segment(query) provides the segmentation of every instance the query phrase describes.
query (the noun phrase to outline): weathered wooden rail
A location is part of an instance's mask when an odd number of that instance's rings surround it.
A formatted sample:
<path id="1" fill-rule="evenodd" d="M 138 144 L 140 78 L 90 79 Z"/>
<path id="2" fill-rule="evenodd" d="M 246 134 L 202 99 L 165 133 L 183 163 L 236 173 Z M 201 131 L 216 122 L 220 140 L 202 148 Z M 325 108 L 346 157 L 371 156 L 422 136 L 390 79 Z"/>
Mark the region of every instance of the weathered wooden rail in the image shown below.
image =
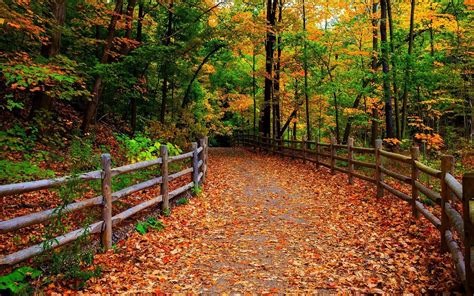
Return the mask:
<path id="1" fill-rule="evenodd" d="M 328 143 L 322 143 L 313 141 L 278 139 L 248 133 L 237 135 L 234 141 L 236 145 L 251 147 L 255 150 L 264 151 L 292 158 L 315 163 L 317 168 L 321 166 L 328 167 L 333 175 L 337 171 L 347 174 L 349 184 L 353 184 L 354 177 L 376 184 L 377 190 L 377 198 L 382 198 L 385 190 L 399 198 L 410 203 L 414 217 L 418 217 L 419 212 L 440 231 L 440 247 L 442 252 L 450 251 L 457 272 L 464 286 L 467 295 L 471 295 L 474 291 L 474 276 L 473 272 L 474 260 L 474 229 L 473 225 L 474 217 L 474 173 L 468 173 L 463 176 L 461 184 L 453 175 L 454 165 L 454 156 L 442 155 L 442 162 L 440 170 L 429 167 L 419 161 L 419 147 L 412 147 L 410 156 L 399 154 L 384 150 L 382 140 L 376 140 L 376 148 L 355 147 L 353 138 L 349 140 L 347 145 L 337 144 L 334 138 Z M 432 178 L 440 180 L 441 188 L 439 193 L 421 183 L 420 173 L 426 174 Z M 409 177 L 389 169 L 384 165 L 387 161 L 394 162 L 407 166 L 411 173 Z M 385 177 L 390 177 L 396 182 L 408 185 L 412 194 L 407 194 L 393 187 L 386 181 Z M 419 198 L 420 193 L 430 199 L 442 215 L 438 216 L 421 202 Z M 373 155 L 374 162 L 359 161 L 354 158 L 355 153 Z M 373 171 L 373 175 L 368 175 L 356 170 L 361 167 Z M 343 167 L 337 166 L 336 160 L 348 163 Z M 346 156 L 341 156 L 336 153 L 343 149 Z M 457 207 L 463 209 L 458 211 Z"/>
<path id="2" fill-rule="evenodd" d="M 81 201 L 68 204 L 63 210 L 63 214 L 94 206 L 100 206 L 102 210 L 102 220 L 94 223 L 85 228 L 78 229 L 50 240 L 4 256 L 0 256 L 0 266 L 12 265 L 44 252 L 45 243 L 52 248 L 59 247 L 75 240 L 86 232 L 90 234 L 101 233 L 102 246 L 106 250 L 112 248 L 112 239 L 113 227 L 122 221 L 143 210 L 157 204 L 161 203 L 161 209 L 166 212 L 169 208 L 169 201 L 173 198 L 192 188 L 197 188 L 205 179 L 207 168 L 208 142 L 206 137 L 197 142 L 192 144 L 192 151 L 180 155 L 169 157 L 166 145 L 160 147 L 161 158 L 136 163 L 115 168 L 111 168 L 111 159 L 109 154 L 102 154 L 101 159 L 102 170 L 85 173 L 75 177 L 66 177 L 14 184 L 0 185 L 0 197 L 5 196 L 41 190 L 64 185 L 73 180 L 83 182 L 94 180 L 101 180 L 101 187 L 102 195 Z M 130 173 L 157 165 L 161 167 L 161 176 L 117 191 L 112 193 L 112 178 L 118 175 Z M 54 217 L 56 208 L 30 214 L 4 221 L 0 221 L 0 233 L 8 233 L 29 226 L 44 222 Z M 133 193 L 149 188 L 160 184 L 160 195 L 141 203 L 118 214 L 112 215 L 112 203 Z M 172 174 L 168 173 L 168 163 L 186 159 L 192 159 L 192 166 Z M 168 192 L 168 182 L 190 173 L 193 181 L 170 192 Z"/>

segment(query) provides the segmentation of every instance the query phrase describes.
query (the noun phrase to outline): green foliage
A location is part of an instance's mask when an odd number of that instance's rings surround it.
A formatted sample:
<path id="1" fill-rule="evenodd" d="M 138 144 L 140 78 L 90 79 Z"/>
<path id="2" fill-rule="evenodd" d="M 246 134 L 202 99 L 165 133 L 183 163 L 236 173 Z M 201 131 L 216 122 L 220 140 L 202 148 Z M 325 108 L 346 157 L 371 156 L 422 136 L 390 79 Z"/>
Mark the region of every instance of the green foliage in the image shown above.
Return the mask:
<path id="1" fill-rule="evenodd" d="M 165 217 L 169 217 L 171 215 L 171 211 L 170 208 L 167 208 L 163 210 L 162 213 Z"/>
<path id="2" fill-rule="evenodd" d="M 42 169 L 38 167 L 38 166 L 27 161 L 15 162 L 6 159 L 4 160 L 0 160 L 0 182 L 5 184 L 23 182 L 49 178 L 54 177 L 54 171 Z"/>
<path id="3" fill-rule="evenodd" d="M 189 199 L 185 197 L 183 197 L 179 199 L 176 201 L 177 206 L 178 205 L 185 205 L 189 203 Z"/>
<path id="4" fill-rule="evenodd" d="M 31 92 L 44 91 L 48 96 L 59 99 L 70 100 L 74 97 L 83 96 L 88 96 L 89 92 L 85 88 L 81 77 L 74 72 L 78 65 L 73 61 L 64 56 L 57 55 L 52 61 L 46 61 L 47 64 L 38 63 L 18 64 L 0 64 L 0 70 L 5 80 L 5 84 L 13 90 L 18 90 L 23 91 L 28 90 Z M 17 105 L 21 103 L 14 103 Z"/>
<path id="5" fill-rule="evenodd" d="M 22 151 L 29 150 L 33 148 L 38 137 L 38 128 L 35 126 L 31 126 L 25 129 L 19 125 L 14 125 L 13 127 L 4 131 L 0 131 L 0 147 L 5 151 Z"/>
<path id="6" fill-rule="evenodd" d="M 130 136 L 124 135 L 117 135 L 117 138 L 121 144 L 122 148 L 125 152 L 127 159 L 132 163 L 149 160 L 160 157 L 160 148 L 163 144 L 158 141 L 150 139 L 150 138 L 142 134 L 138 134 L 133 138 L 128 137 Z M 173 156 L 181 154 L 182 150 L 177 146 L 169 142 L 165 144 L 167 147 L 169 156 Z"/>
<path id="7" fill-rule="evenodd" d="M 91 145 L 86 142 L 78 141 L 72 145 L 70 151 L 70 157 L 72 160 L 72 169 L 73 173 L 71 178 L 64 186 L 60 186 L 56 191 L 61 202 L 59 206 L 53 211 L 53 216 L 48 224 L 44 235 L 43 248 L 46 252 L 39 257 L 39 261 L 49 273 L 59 275 L 59 279 L 64 280 L 73 289 L 82 289 L 90 278 L 99 276 L 101 272 L 100 266 L 93 266 L 94 251 L 93 248 L 89 247 L 91 242 L 88 228 L 91 222 L 95 220 L 91 212 L 84 217 L 80 223 L 84 230 L 79 237 L 73 242 L 61 248 L 57 251 L 53 250 L 57 242 L 56 237 L 71 230 L 68 225 L 63 222 L 67 214 L 66 207 L 70 204 L 84 195 L 89 188 L 81 180 L 77 178 L 77 172 L 91 165 L 92 153 Z"/>
<path id="8" fill-rule="evenodd" d="M 135 228 L 137 232 L 138 232 L 143 235 L 147 233 L 150 227 L 151 228 L 160 231 L 165 227 L 161 220 L 160 221 L 153 217 L 150 217 L 145 220 L 145 221 L 137 223 Z"/>
<path id="9" fill-rule="evenodd" d="M 435 206 L 435 203 L 430 199 L 426 197 L 422 197 L 421 200 L 422 203 L 429 206 Z"/>
<path id="10" fill-rule="evenodd" d="M 73 139 L 69 148 L 69 159 L 71 162 L 74 172 L 74 173 L 78 173 L 86 171 L 98 169 L 100 166 L 100 162 L 99 155 L 93 151 L 93 143 L 91 139 L 87 138 L 79 138 L 77 137 Z"/>
<path id="11" fill-rule="evenodd" d="M 348 167 L 348 163 L 347 161 L 337 160 L 336 159 L 335 165 L 338 167 Z"/>
<path id="12" fill-rule="evenodd" d="M 143 182 L 144 180 L 148 180 L 159 174 L 159 169 L 155 168 L 150 168 L 152 169 L 145 169 L 137 171 L 132 173 L 119 175 L 115 177 L 114 178 L 112 184 L 112 188 L 114 192 L 130 186 L 137 183 L 138 182 Z"/>
<path id="13" fill-rule="evenodd" d="M 193 195 L 198 196 L 202 193 L 203 189 L 201 186 L 195 186 L 197 187 L 192 187 L 191 191 Z"/>
<path id="14" fill-rule="evenodd" d="M 36 279 L 41 275 L 41 271 L 35 269 L 28 266 L 18 268 L 11 273 L 7 275 L 0 277 L 0 294 L 12 294 L 19 295 L 17 294 L 25 295 L 30 294 L 32 291 L 31 287 L 28 281 L 32 279 Z"/>

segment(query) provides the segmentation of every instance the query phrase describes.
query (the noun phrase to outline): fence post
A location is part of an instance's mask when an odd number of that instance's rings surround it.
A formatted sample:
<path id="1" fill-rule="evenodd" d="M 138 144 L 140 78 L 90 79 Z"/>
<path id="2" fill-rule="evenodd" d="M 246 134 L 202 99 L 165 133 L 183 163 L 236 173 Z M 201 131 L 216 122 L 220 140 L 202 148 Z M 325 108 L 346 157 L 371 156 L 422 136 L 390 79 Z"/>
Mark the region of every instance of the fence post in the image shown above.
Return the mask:
<path id="1" fill-rule="evenodd" d="M 198 189 L 199 185 L 199 158 L 197 148 L 198 150 L 198 144 L 195 142 L 192 143 L 193 155 L 192 161 L 193 167 L 193 172 L 192 179 L 194 187 L 195 192 L 197 192 L 196 190 Z"/>
<path id="2" fill-rule="evenodd" d="M 330 160 L 331 174 L 335 175 L 335 157 L 334 159 L 335 153 L 335 148 L 334 146 L 336 142 L 336 139 L 333 137 L 331 137 L 330 144 Z"/>
<path id="3" fill-rule="evenodd" d="M 375 148 L 376 166 L 376 170 L 375 174 L 376 180 L 377 189 L 377 193 L 376 197 L 379 198 L 383 197 L 384 193 L 384 191 L 381 182 L 383 182 L 383 176 L 380 168 L 382 167 L 382 158 L 380 152 L 382 148 L 382 140 L 380 139 L 376 139 L 375 144 Z"/>
<path id="4" fill-rule="evenodd" d="M 472 248 L 474 243 L 474 237 L 473 239 L 474 231 L 473 224 L 474 212 L 471 212 L 471 204 L 474 208 L 474 173 L 471 172 L 464 175 L 462 180 L 463 204 L 464 239 L 464 261 L 466 273 L 465 288 L 466 286 L 466 295 L 471 295 L 474 291 L 474 276 L 471 265 Z"/>
<path id="5" fill-rule="evenodd" d="M 348 179 L 348 183 L 352 185 L 353 183 L 353 174 L 354 166 L 352 162 L 353 158 L 353 150 L 354 140 L 352 137 L 348 139 L 348 173 L 349 171 Z"/>
<path id="6" fill-rule="evenodd" d="M 414 217 L 418 218 L 418 212 L 416 208 L 416 202 L 418 199 L 419 194 L 416 185 L 416 183 L 419 177 L 419 171 L 417 167 L 415 162 L 419 159 L 419 149 L 416 145 L 411 148 L 411 154 L 412 162 L 411 160 L 412 165 L 411 174 L 412 196 L 411 202 L 412 208 L 412 213 Z M 444 208 L 443 211 L 444 213 Z"/>
<path id="7" fill-rule="evenodd" d="M 296 141 L 296 137 L 292 137 L 294 138 L 289 141 L 291 141 L 290 143 L 291 149 L 290 147 L 291 153 L 291 159 L 294 159 L 295 157 Z"/>
<path id="8" fill-rule="evenodd" d="M 205 154 L 204 152 L 203 170 L 203 182 L 204 184 L 207 177 L 207 171 L 208 167 L 207 165 L 208 159 L 209 143 L 209 139 L 207 136 L 203 139 L 205 139 L 205 144 L 204 148 Z"/>
<path id="9" fill-rule="evenodd" d="M 281 135 L 278 140 L 278 150 L 280 153 L 280 155 L 283 159 L 284 157 L 283 152 L 284 144 L 283 139 L 283 135 Z"/>
<path id="10" fill-rule="evenodd" d="M 302 141 L 301 145 L 303 157 L 303 163 L 306 163 L 306 154 L 307 144 L 306 137 L 302 137 Z"/>
<path id="11" fill-rule="evenodd" d="M 201 171 L 203 174 L 199 182 L 199 185 L 202 185 L 204 181 L 204 175 L 205 157 L 205 138 L 201 138 L 200 140 L 199 138 L 199 147 L 202 147 L 201 155 L 200 160 L 202 160 L 203 163 L 201 167 Z"/>
<path id="12" fill-rule="evenodd" d="M 102 154 L 101 158 L 102 172 L 101 184 L 102 196 L 102 219 L 104 222 L 101 235 L 102 245 L 105 251 L 112 248 L 112 184 L 111 163 L 111 159 L 110 154 Z"/>
<path id="13" fill-rule="evenodd" d="M 445 204 L 450 202 L 449 201 L 450 192 L 445 180 L 446 174 L 451 173 L 454 166 L 454 156 L 443 155 L 441 159 L 441 172 L 442 170 L 441 178 L 441 198 L 442 196 L 441 204 L 441 208 L 442 212 L 440 233 L 441 239 L 441 252 L 447 252 L 448 248 L 445 236 L 445 232 L 449 229 L 449 220 L 445 208 Z"/>
<path id="14" fill-rule="evenodd" d="M 272 154 L 275 155 L 276 155 L 276 138 L 278 138 L 274 135 L 271 139 L 271 144 Z"/>
<path id="15" fill-rule="evenodd" d="M 165 212 L 169 210 L 169 205 L 168 184 L 168 150 L 166 145 L 161 145 L 160 147 L 160 151 L 162 160 L 161 169 L 162 181 L 161 185 L 162 205 L 162 212 Z"/>
<path id="16" fill-rule="evenodd" d="M 315 154 L 316 169 L 319 169 L 320 167 L 320 146 L 318 140 L 315 140 L 315 148 L 316 156 Z"/>

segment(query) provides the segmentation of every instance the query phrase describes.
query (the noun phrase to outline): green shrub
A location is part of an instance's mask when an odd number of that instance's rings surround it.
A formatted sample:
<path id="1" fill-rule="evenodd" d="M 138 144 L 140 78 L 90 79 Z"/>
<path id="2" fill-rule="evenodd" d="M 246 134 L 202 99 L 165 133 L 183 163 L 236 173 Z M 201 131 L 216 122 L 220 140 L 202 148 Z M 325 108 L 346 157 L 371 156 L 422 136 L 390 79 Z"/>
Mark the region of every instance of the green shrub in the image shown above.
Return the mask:
<path id="1" fill-rule="evenodd" d="M 149 228 L 155 229 L 159 231 L 161 231 L 165 227 L 163 223 L 155 218 L 154 217 L 150 217 L 143 222 L 138 222 L 135 227 L 136 231 L 143 235 L 147 233 Z"/>
<path id="2" fill-rule="evenodd" d="M 35 165 L 27 161 L 15 162 L 6 159 L 4 160 L 0 160 L 0 183 L 8 184 L 9 183 L 15 183 L 29 181 L 54 177 L 54 171 L 42 169 Z"/>
<path id="3" fill-rule="evenodd" d="M 98 169 L 100 166 L 100 159 L 98 154 L 94 152 L 93 148 L 93 144 L 91 139 L 74 138 L 71 143 L 69 150 L 69 158 L 72 164 L 73 172 L 78 173 Z"/>
<path id="4" fill-rule="evenodd" d="M 202 193 L 203 190 L 201 186 L 196 186 L 198 187 L 192 187 L 191 191 L 193 195 L 198 196 Z"/>
<path id="5" fill-rule="evenodd" d="M 15 270 L 11 273 L 7 275 L 0 277 L 0 294 L 4 295 L 11 294 L 19 294 L 26 295 L 31 293 L 31 287 L 28 280 L 37 278 L 41 275 L 41 271 L 32 268 L 27 266 L 25 266 Z"/>
<path id="6" fill-rule="evenodd" d="M 19 125 L 16 125 L 11 128 L 4 131 L 0 131 L 0 148 L 4 151 L 25 151 L 34 148 L 35 142 L 37 139 L 38 133 L 38 129 L 33 125 L 27 129 L 24 128 Z"/>
<path id="7" fill-rule="evenodd" d="M 176 201 L 177 206 L 178 205 L 185 205 L 189 203 L 189 202 L 188 198 L 184 197 L 181 198 Z"/>
<path id="8" fill-rule="evenodd" d="M 117 138 L 121 144 L 122 148 L 125 152 L 128 161 L 133 163 L 152 159 L 160 157 L 160 150 L 161 144 L 159 140 L 155 141 L 146 136 L 141 134 L 137 134 L 134 138 L 130 138 L 129 136 L 125 135 L 118 135 Z M 182 150 L 177 146 L 169 142 L 165 144 L 167 145 L 168 151 L 169 156 L 173 156 L 181 154 Z"/>

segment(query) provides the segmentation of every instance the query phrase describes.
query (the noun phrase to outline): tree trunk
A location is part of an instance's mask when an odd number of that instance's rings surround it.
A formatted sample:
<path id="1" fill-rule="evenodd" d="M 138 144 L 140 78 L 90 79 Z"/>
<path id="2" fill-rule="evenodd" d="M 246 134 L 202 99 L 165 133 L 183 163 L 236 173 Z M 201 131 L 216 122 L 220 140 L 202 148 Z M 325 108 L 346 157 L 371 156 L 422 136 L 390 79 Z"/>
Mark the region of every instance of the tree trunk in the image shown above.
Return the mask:
<path id="1" fill-rule="evenodd" d="M 293 118 L 296 118 L 298 110 L 301 106 L 304 103 L 299 101 L 298 82 L 298 81 L 295 77 L 295 92 L 294 96 L 296 104 L 295 108 L 290 115 L 286 121 L 282 128 L 279 132 L 277 136 L 279 138 L 281 138 L 283 135 L 285 131 L 289 126 Z"/>
<path id="2" fill-rule="evenodd" d="M 62 27 L 65 23 L 66 11 L 66 0 L 57 0 L 52 2 L 50 7 L 54 20 L 54 27 L 51 31 L 51 36 L 47 43 L 44 43 L 41 48 L 41 53 L 43 57 L 49 58 L 53 57 L 60 52 L 62 32 Z M 53 100 L 50 96 L 43 92 L 37 92 L 33 95 L 32 102 L 32 107 L 30 111 L 29 118 L 32 119 L 36 115 L 38 111 L 43 110 L 47 111 L 51 108 Z"/>
<path id="3" fill-rule="evenodd" d="M 389 73 L 389 61 L 387 35 L 386 25 L 387 21 L 387 0 L 381 0 L 381 16 L 380 25 L 381 43 L 382 59 L 383 81 L 383 88 L 385 104 L 385 112 L 386 134 L 386 138 L 393 138 L 394 136 L 393 125 L 392 110 L 391 93 Z"/>
<path id="4" fill-rule="evenodd" d="M 378 3 L 374 0 L 373 0 L 372 9 L 372 32 L 373 30 L 372 39 L 372 45 L 373 49 L 372 54 L 372 68 L 374 74 L 378 67 L 377 57 L 378 53 L 378 37 L 377 20 L 375 17 L 378 7 Z M 372 118 L 371 133 L 372 137 L 371 141 L 373 147 L 375 147 L 375 143 L 378 137 L 378 114 L 377 109 L 373 105 L 372 110 Z M 373 78 L 372 83 L 376 82 Z"/>
<path id="5" fill-rule="evenodd" d="M 404 89 L 402 103 L 403 104 L 402 111 L 402 125 L 401 130 L 402 138 L 406 132 L 407 116 L 408 112 L 407 108 L 408 92 L 408 88 L 410 80 L 410 73 L 411 57 L 413 49 L 413 40 L 414 22 L 415 4 L 415 0 L 411 0 L 410 21 L 409 37 L 408 52 L 408 60 L 406 64 L 405 79 Z"/>
<path id="6" fill-rule="evenodd" d="M 350 135 L 352 124 L 352 117 L 349 117 L 346 124 L 342 141 L 342 143 L 347 143 Z M 358 108 L 358 107 L 363 96 L 363 93 L 359 93 L 356 97 L 356 98 L 353 104 L 352 108 Z M 365 79 L 362 84 L 362 88 L 366 88 L 370 81 L 369 79 Z"/>
<path id="7" fill-rule="evenodd" d="M 139 4 L 138 19 L 137 26 L 137 30 L 136 35 L 137 33 L 136 39 L 141 42 L 142 40 L 143 25 L 144 11 L 144 5 L 142 1 L 140 1 Z"/>
<path id="8" fill-rule="evenodd" d="M 128 2 L 126 16 L 126 29 L 124 37 L 128 40 L 126 42 L 131 39 L 133 24 L 133 20 L 134 12 L 137 1 L 138 0 L 129 0 Z M 125 55 L 129 53 L 130 51 L 130 46 L 127 42 L 122 49 L 121 54 Z"/>
<path id="9" fill-rule="evenodd" d="M 208 54 L 203 60 L 195 72 L 190 82 L 187 87 L 183 100 L 182 104 L 182 108 L 185 108 L 190 102 L 190 94 L 192 86 L 192 85 L 196 79 L 200 71 L 214 53 L 215 53 L 220 49 L 224 47 L 223 43 L 222 45 L 218 45 L 210 52 Z"/>
<path id="10" fill-rule="evenodd" d="M 265 68 L 266 72 L 265 79 L 264 102 L 263 110 L 261 114 L 260 121 L 260 132 L 264 134 L 265 136 L 269 136 L 270 132 L 271 118 L 271 107 L 270 105 L 272 96 L 273 84 L 273 63 L 274 47 L 276 39 L 274 32 L 275 22 L 276 8 L 278 0 L 267 0 L 267 12 L 266 16 L 267 20 L 267 28 L 265 48 L 266 54 L 266 59 Z"/>
<path id="11" fill-rule="evenodd" d="M 253 49 L 252 66 L 252 82 L 253 102 L 253 130 L 255 133 L 256 129 L 257 115 L 256 94 L 256 47 L 255 45 Z"/>
<path id="12" fill-rule="evenodd" d="M 99 74 L 96 79 L 94 83 L 92 95 L 92 99 L 89 103 L 86 111 L 84 115 L 81 127 L 82 132 L 85 133 L 87 132 L 93 119 L 95 118 L 97 110 L 98 105 L 102 91 L 102 79 Z M 121 13 L 123 4 L 123 0 L 117 0 L 114 11 L 112 15 L 111 20 L 108 27 L 108 31 L 105 44 L 100 62 L 103 64 L 107 63 L 109 57 L 109 53 L 112 47 L 113 43 L 114 35 L 117 23 Z"/>
<path id="13" fill-rule="evenodd" d="M 277 47 L 277 60 L 275 70 L 274 94 L 273 110 L 274 110 L 273 114 L 274 120 L 273 118 L 274 124 L 274 136 L 277 137 L 279 133 L 281 127 L 280 105 L 280 83 L 281 63 L 282 47 L 281 45 L 282 41 L 281 32 L 278 32 Z M 283 5 L 282 0 L 279 0 L 279 12 L 278 23 L 282 24 L 282 11 Z"/>
<path id="14" fill-rule="evenodd" d="M 306 125 L 307 141 L 311 141 L 312 137 L 310 119 L 310 114 L 309 110 L 310 108 L 309 104 L 308 85 L 308 68 L 307 53 L 306 30 L 306 13 L 305 0 L 303 0 L 302 4 L 303 16 L 302 14 L 303 22 L 303 31 L 304 37 L 303 44 L 303 48 L 304 54 L 303 52 L 304 81 L 305 104 L 306 110 L 305 117 L 306 115 Z"/>
<path id="15" fill-rule="evenodd" d="M 386 0 L 387 2 L 387 10 L 389 23 L 390 43 L 390 47 L 391 59 L 390 57 L 392 68 L 392 76 L 393 92 L 395 112 L 395 120 L 396 138 L 401 139 L 400 117 L 399 102 L 399 93 L 396 76 L 396 64 L 394 58 L 393 58 L 395 53 L 394 50 L 393 24 L 392 15 L 391 4 L 390 0 Z"/>
<path id="16" fill-rule="evenodd" d="M 137 98 L 134 96 L 132 96 L 131 101 L 131 117 L 130 121 L 131 131 L 132 135 L 135 134 L 137 127 Z M 143 42 L 142 41 L 142 23 L 144 15 L 144 7 L 142 2 L 140 2 L 139 5 L 138 17 L 137 21 L 136 40 L 139 43 Z M 148 67 L 148 65 L 147 65 L 141 75 L 143 77 Z"/>
<path id="17" fill-rule="evenodd" d="M 169 70 L 168 65 L 169 61 L 166 57 L 162 66 L 163 79 L 162 90 L 161 115 L 160 118 L 161 123 L 165 123 L 165 119 L 167 106 L 168 81 Z M 168 10 L 168 21 L 166 34 L 165 41 L 165 46 L 168 47 L 171 42 L 172 31 L 173 25 L 173 4 L 174 6 L 173 0 L 171 0 Z"/>

